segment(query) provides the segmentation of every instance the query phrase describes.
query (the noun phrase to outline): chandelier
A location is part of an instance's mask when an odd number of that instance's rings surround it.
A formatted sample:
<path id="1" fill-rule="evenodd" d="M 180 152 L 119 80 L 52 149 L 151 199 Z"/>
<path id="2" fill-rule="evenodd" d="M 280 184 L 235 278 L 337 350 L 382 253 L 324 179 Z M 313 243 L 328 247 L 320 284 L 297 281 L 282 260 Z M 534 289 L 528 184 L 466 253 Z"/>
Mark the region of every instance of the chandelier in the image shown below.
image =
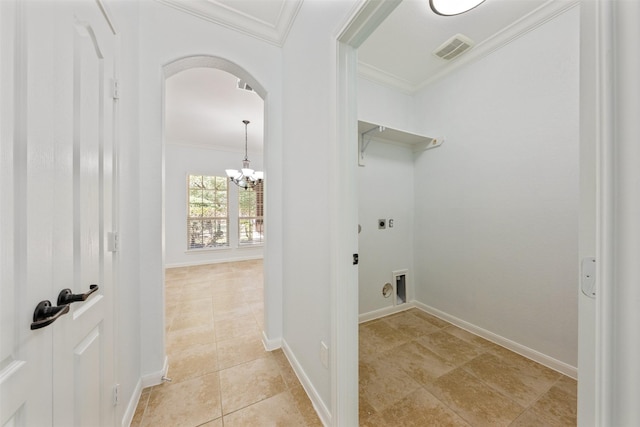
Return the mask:
<path id="1" fill-rule="evenodd" d="M 242 169 L 239 171 L 235 169 L 226 169 L 225 171 L 230 180 L 243 189 L 253 188 L 263 181 L 263 171 L 255 171 L 250 168 L 250 162 L 247 153 L 247 125 L 251 122 L 248 120 L 243 120 L 245 127 L 245 155 Z"/>

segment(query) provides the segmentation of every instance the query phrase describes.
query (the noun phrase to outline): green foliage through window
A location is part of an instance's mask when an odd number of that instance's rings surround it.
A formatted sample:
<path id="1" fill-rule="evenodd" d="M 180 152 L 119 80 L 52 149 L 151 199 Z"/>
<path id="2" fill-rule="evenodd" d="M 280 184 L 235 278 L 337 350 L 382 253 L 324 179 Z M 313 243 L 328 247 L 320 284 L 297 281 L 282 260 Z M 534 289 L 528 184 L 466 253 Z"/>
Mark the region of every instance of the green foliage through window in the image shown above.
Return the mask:
<path id="1" fill-rule="evenodd" d="M 188 210 L 187 227 L 188 249 L 194 249 L 229 246 L 228 231 L 228 181 L 226 177 L 189 175 L 188 180 Z"/>
<path id="2" fill-rule="evenodd" d="M 264 203 L 263 183 L 260 183 L 253 188 L 239 190 L 238 196 L 239 206 L 239 244 L 244 245 L 261 244 L 264 240 L 264 221 L 263 217 Z"/>

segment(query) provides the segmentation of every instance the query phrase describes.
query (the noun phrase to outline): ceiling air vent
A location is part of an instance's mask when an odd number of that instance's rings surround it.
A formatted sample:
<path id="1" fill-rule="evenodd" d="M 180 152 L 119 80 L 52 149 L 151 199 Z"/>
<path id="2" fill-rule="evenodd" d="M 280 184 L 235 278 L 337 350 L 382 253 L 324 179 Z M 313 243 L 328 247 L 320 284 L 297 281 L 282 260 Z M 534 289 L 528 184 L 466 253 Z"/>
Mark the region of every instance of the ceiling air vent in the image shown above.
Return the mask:
<path id="1" fill-rule="evenodd" d="M 457 34 L 451 38 L 438 47 L 433 53 L 440 58 L 446 60 L 450 60 L 460 55 L 465 52 L 469 49 L 474 45 L 473 41 L 467 37 L 461 34 Z"/>
<path id="2" fill-rule="evenodd" d="M 241 79 L 238 79 L 237 84 L 238 89 L 241 89 L 253 92 L 253 90 L 251 86 L 248 83 Z"/>

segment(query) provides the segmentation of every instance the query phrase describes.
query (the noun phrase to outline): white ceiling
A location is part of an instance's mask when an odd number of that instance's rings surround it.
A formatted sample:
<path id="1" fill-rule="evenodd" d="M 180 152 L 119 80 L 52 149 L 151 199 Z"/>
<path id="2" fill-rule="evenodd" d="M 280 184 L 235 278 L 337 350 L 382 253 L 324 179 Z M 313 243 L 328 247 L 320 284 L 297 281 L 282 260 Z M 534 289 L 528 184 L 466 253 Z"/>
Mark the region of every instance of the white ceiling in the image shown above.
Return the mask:
<path id="1" fill-rule="evenodd" d="M 167 143 L 207 147 L 215 147 L 223 150 L 244 153 L 245 129 L 242 121 L 246 119 L 251 122 L 247 127 L 247 136 L 249 156 L 251 160 L 251 153 L 262 153 L 263 130 L 264 126 L 263 101 L 257 93 L 237 88 L 237 77 L 225 71 L 211 68 L 193 68 L 178 73 L 168 78 L 165 85 L 165 139 Z M 239 155 L 239 165 L 242 159 Z"/>
<path id="2" fill-rule="evenodd" d="M 549 1 L 547 0 L 488 0 L 466 13 L 454 16 L 443 16 L 435 14 L 430 8 L 428 0 L 403 0 L 390 15 L 358 49 L 359 73 L 367 78 L 393 86 L 406 92 L 413 92 L 434 76 L 446 70 L 472 51 L 495 40 L 501 31 Z M 447 61 L 434 56 L 432 52 L 450 38 L 460 32 L 475 42 L 475 47 L 453 60 Z"/>
<path id="3" fill-rule="evenodd" d="M 358 49 L 360 76 L 409 93 L 414 92 L 435 76 L 454 68 L 475 50 L 487 49 L 498 39 L 501 32 L 546 3 L 560 3 L 568 0 L 487 0 L 475 9 L 457 16 L 440 16 L 431 11 L 427 0 L 403 0 L 390 15 Z M 169 78 L 166 87 L 166 142 L 215 147 L 241 152 L 244 147 L 244 119 L 249 119 L 249 154 L 260 151 L 263 137 L 263 102 L 257 94 L 237 89 L 235 76 L 219 70 L 202 68 L 183 71 Z M 283 44 L 303 0 L 157 0 L 163 4 L 237 30 L 277 45 Z M 432 52 L 445 41 L 459 32 L 475 41 L 475 47 L 452 61 L 446 61 L 433 56 Z"/>
<path id="4" fill-rule="evenodd" d="M 283 44 L 301 5 L 303 0 L 156 0 L 159 2 L 182 11 L 250 35 L 279 46 Z"/>

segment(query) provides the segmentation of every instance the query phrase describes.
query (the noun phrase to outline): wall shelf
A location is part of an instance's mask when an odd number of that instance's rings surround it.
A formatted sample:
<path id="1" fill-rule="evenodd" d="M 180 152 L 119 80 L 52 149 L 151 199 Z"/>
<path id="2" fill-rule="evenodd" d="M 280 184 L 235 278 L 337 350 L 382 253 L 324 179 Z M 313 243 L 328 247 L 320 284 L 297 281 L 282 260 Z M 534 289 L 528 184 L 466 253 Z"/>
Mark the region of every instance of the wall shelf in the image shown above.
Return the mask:
<path id="1" fill-rule="evenodd" d="M 376 140 L 389 143 L 407 146 L 415 152 L 419 152 L 438 147 L 444 142 L 444 137 L 430 137 L 392 128 L 386 126 L 358 120 L 359 165 L 364 167 L 364 154 L 371 140 Z"/>

